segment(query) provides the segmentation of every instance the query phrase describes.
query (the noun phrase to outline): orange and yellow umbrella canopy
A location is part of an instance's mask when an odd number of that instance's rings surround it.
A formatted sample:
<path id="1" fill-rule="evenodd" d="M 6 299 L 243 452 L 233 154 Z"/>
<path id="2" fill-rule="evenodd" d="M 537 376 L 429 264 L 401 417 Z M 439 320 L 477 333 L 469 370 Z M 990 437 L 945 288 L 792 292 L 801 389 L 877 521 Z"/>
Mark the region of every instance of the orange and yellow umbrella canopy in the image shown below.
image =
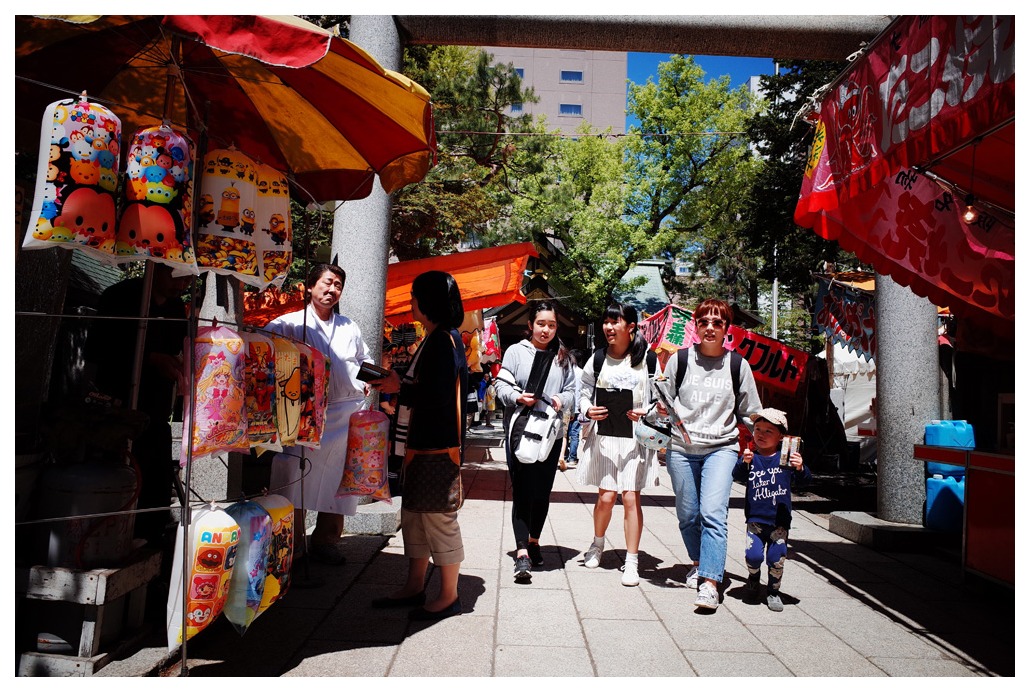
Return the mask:
<path id="1" fill-rule="evenodd" d="M 38 131 L 38 122 L 50 102 L 85 91 L 90 99 L 103 102 L 122 119 L 125 133 L 167 121 L 174 127 L 187 130 L 195 142 L 204 130 L 211 148 L 234 146 L 256 160 L 286 173 L 300 198 L 318 201 L 360 199 L 370 194 L 376 173 L 388 193 L 423 178 L 434 161 L 435 141 L 430 95 L 419 84 L 382 66 L 358 46 L 327 30 L 293 16 L 222 15 L 40 16 L 15 16 L 16 62 L 16 114 Z"/>

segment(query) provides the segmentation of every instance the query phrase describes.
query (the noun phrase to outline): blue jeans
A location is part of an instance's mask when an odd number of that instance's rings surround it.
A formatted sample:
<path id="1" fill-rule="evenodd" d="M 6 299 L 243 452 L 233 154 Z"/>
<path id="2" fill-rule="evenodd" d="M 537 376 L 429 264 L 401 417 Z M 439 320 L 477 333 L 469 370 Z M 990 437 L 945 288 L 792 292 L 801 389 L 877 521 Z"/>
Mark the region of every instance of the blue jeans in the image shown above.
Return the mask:
<path id="1" fill-rule="evenodd" d="M 580 437 L 581 425 L 577 415 L 574 415 L 569 422 L 567 434 L 567 444 L 565 454 L 565 461 L 578 461 L 578 449 Z"/>
<path id="2" fill-rule="evenodd" d="M 736 448 L 726 446 L 706 455 L 691 455 L 672 450 L 668 452 L 666 462 L 676 499 L 676 508 L 680 531 L 690 559 L 699 563 L 698 577 L 715 580 L 719 584 L 723 580 L 727 548 L 727 524 L 729 497 L 732 484 L 732 469 L 737 459 Z"/>

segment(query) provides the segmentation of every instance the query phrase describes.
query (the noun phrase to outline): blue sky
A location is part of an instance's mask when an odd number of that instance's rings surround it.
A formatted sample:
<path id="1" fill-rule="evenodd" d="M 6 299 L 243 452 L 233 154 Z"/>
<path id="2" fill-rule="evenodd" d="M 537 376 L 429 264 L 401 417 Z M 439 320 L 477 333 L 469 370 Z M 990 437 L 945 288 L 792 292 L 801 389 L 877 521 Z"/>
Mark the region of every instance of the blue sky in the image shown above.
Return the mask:
<path id="1" fill-rule="evenodd" d="M 695 62 L 700 65 L 705 72 L 706 81 L 729 74 L 731 78 L 731 84 L 735 87 L 747 82 L 751 75 L 772 74 L 774 70 L 774 61 L 767 58 L 716 56 L 694 56 Z M 627 64 L 627 79 L 638 84 L 646 83 L 648 77 L 654 77 L 656 82 L 658 64 L 669 59 L 669 54 L 629 52 Z M 627 115 L 626 128 L 638 123 L 635 118 Z"/>

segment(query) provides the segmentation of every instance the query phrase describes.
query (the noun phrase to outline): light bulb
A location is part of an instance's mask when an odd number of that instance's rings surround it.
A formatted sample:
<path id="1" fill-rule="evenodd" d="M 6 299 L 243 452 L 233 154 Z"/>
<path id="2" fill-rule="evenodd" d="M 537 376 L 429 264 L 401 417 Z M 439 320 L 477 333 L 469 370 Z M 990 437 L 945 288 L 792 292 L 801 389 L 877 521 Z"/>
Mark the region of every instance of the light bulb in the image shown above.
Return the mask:
<path id="1" fill-rule="evenodd" d="M 962 216 L 963 221 L 967 224 L 973 224 L 978 220 L 979 214 L 978 210 L 973 205 L 975 200 L 974 195 L 970 194 L 966 196 L 965 201 L 966 208 Z"/>

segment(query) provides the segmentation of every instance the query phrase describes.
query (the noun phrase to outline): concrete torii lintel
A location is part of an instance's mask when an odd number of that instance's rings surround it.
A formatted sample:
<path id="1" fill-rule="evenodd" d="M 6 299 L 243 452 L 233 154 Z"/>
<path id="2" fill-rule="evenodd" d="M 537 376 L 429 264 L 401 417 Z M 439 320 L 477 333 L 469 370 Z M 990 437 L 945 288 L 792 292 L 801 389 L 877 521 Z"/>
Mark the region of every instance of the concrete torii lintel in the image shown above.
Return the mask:
<path id="1" fill-rule="evenodd" d="M 843 60 L 876 37 L 894 18 L 887 15 L 719 15 L 715 16 L 669 15 L 483 15 L 465 16 L 443 15 L 395 15 L 394 19 L 402 34 L 403 42 L 411 44 L 462 45 L 648 52 L 802 59 Z"/>

